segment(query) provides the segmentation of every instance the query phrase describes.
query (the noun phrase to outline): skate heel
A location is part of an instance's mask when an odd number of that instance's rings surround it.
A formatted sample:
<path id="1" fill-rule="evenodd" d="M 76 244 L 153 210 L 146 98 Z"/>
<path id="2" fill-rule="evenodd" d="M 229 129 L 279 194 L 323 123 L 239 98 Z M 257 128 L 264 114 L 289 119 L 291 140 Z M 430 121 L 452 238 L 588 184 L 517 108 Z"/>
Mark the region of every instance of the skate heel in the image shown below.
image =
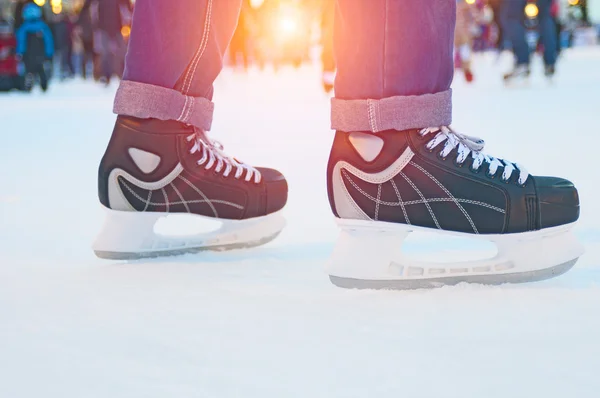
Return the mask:
<path id="1" fill-rule="evenodd" d="M 239 220 L 217 219 L 194 214 L 182 213 L 177 216 L 189 218 L 196 222 L 205 222 L 212 226 L 216 221 L 217 227 L 205 232 L 197 232 L 181 235 L 164 235 L 156 232 L 155 227 L 160 219 L 169 216 L 169 213 L 122 211 L 107 209 L 107 215 L 103 226 L 93 245 L 94 252 L 99 258 L 118 260 L 126 260 L 185 254 L 208 250 L 225 250 L 252 247 L 264 244 L 276 238 L 285 225 L 285 220 L 280 213 L 274 213 L 261 217 Z"/>
<path id="2" fill-rule="evenodd" d="M 165 215 L 158 213 L 152 213 L 125 211 L 107 210 L 105 220 L 102 228 L 93 245 L 93 250 L 98 257 L 108 259 L 125 259 L 132 258 L 134 253 L 137 253 L 151 249 L 155 246 L 156 237 L 154 231 L 154 226 L 159 219 Z"/>
<path id="3" fill-rule="evenodd" d="M 330 260 L 326 267 L 332 282 L 340 287 L 359 287 L 363 285 L 369 285 L 369 280 L 384 280 L 403 273 L 402 265 L 394 263 L 392 259 L 401 257 L 401 251 L 402 243 L 411 231 L 407 228 L 387 229 L 382 227 L 382 223 L 372 222 L 363 222 L 352 220 L 338 220 L 338 224 L 341 229 L 339 237 L 335 246 Z"/>
<path id="4" fill-rule="evenodd" d="M 346 288 L 389 289 L 409 289 L 437 287 L 465 282 L 469 283 L 494 284 L 531 282 L 552 278 L 569 270 L 583 253 L 583 248 L 572 232 L 572 224 L 523 233 L 491 235 L 476 235 L 387 222 L 344 219 L 338 219 L 337 223 L 341 229 L 340 235 L 326 269 L 333 284 Z M 412 231 L 428 232 L 435 231 L 441 235 L 488 240 L 495 244 L 498 252 L 491 257 L 478 260 L 471 260 L 448 262 L 419 261 L 402 254 L 403 241 Z"/>

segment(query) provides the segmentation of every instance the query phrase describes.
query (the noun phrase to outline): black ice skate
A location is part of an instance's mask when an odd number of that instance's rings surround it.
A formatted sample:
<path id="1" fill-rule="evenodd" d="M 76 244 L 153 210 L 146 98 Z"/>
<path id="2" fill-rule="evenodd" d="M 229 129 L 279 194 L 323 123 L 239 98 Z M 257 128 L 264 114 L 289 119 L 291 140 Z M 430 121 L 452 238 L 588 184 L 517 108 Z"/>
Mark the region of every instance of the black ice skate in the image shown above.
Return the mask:
<path id="1" fill-rule="evenodd" d="M 201 130 L 173 121 L 145 120 L 119 116 L 110 142 L 99 168 L 99 199 L 108 210 L 104 228 L 93 246 L 98 257 L 114 259 L 130 259 L 179 254 L 204 250 L 219 250 L 257 246 L 274 239 L 286 224 L 279 212 L 287 201 L 287 182 L 277 170 L 252 167 L 224 154 L 221 145 L 210 140 Z M 169 213 L 184 213 L 203 220 L 218 220 L 221 226 L 216 230 L 184 236 L 164 236 L 154 232 L 155 222 Z"/>
<path id="2" fill-rule="evenodd" d="M 399 132 L 390 130 L 374 134 L 337 132 L 328 164 L 328 190 L 331 206 L 342 232 L 328 269 L 332 282 L 338 286 L 360 288 L 419 288 L 466 282 L 494 284 L 540 280 L 558 275 L 570 269 L 582 253 L 582 248 L 570 232 L 579 215 L 579 201 L 577 189 L 568 180 L 552 177 L 533 177 L 519 165 L 484 154 L 482 140 L 460 134 L 446 127 Z M 440 233 L 485 239 L 494 242 L 498 248 L 498 255 L 487 260 L 452 263 L 429 263 L 408 261 L 401 253 L 402 240 L 412 231 L 436 231 Z"/>

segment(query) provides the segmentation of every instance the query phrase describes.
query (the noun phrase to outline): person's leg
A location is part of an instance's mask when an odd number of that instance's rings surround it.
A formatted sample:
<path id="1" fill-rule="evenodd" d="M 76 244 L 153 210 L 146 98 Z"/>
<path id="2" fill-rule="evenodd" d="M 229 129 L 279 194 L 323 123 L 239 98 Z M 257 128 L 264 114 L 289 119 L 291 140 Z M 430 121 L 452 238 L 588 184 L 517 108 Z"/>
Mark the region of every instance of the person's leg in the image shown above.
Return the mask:
<path id="1" fill-rule="evenodd" d="M 497 50 L 501 52 L 504 50 L 505 43 L 504 30 L 503 25 L 501 19 L 501 7 L 502 7 L 501 3 L 495 2 L 492 7 L 493 15 L 493 23 L 495 24 L 497 31 Z"/>
<path id="2" fill-rule="evenodd" d="M 561 42 L 562 33 L 564 26 L 557 17 L 553 17 L 554 23 L 556 27 L 556 36 L 555 41 L 556 39 L 557 58 L 559 57 L 562 50 L 562 40 Z"/>
<path id="3" fill-rule="evenodd" d="M 538 6 L 539 12 L 538 16 L 540 37 L 544 48 L 544 62 L 547 67 L 553 67 L 556 62 L 558 52 L 557 35 L 557 28 L 551 13 L 552 0 L 538 0 Z"/>
<path id="4" fill-rule="evenodd" d="M 24 75 L 23 84 L 25 91 L 31 91 L 35 82 L 35 75 L 37 72 L 36 66 L 34 61 L 32 61 L 30 57 L 25 54 L 24 57 Z"/>
<path id="5" fill-rule="evenodd" d="M 530 59 L 530 50 L 526 40 L 526 32 L 524 22 L 525 17 L 524 10 L 526 4 L 526 0 L 511 0 L 505 2 L 502 9 L 503 13 L 503 18 L 505 26 L 505 33 L 511 42 L 516 61 L 516 65 L 529 65 Z"/>
<path id="6" fill-rule="evenodd" d="M 211 101 L 213 92 L 213 82 L 221 70 L 224 53 L 235 29 L 242 0 L 221 1 L 215 0 L 204 0 L 154 1 L 142 0 L 137 2 L 134 11 L 132 29 L 125 65 L 124 80 L 116 96 L 114 111 L 118 114 L 144 118 L 151 117 L 163 120 L 176 120 L 191 124 L 205 130 L 210 130 L 213 108 Z"/>
<path id="7" fill-rule="evenodd" d="M 70 77 L 74 77 L 76 68 L 75 67 L 76 61 L 74 57 L 72 42 L 70 40 L 68 48 L 68 53 L 67 57 L 69 73 Z"/>
<path id="8" fill-rule="evenodd" d="M 73 72 L 72 65 L 72 51 L 68 45 L 67 47 L 65 47 L 63 56 L 64 58 L 64 71 L 65 77 L 71 77 Z"/>
<path id="9" fill-rule="evenodd" d="M 107 221 L 93 248 L 99 257 L 124 259 L 167 255 L 213 249 L 218 250 L 256 246 L 274 239 L 286 224 L 279 213 L 287 201 L 287 181 L 277 170 L 247 165 L 224 153 L 221 145 L 213 142 L 206 133 L 211 127 L 213 108 L 213 82 L 221 70 L 224 53 L 232 36 L 242 0 L 137 0 L 134 12 L 129 47 L 126 57 L 124 77 L 116 94 L 114 110 L 118 115 L 111 139 L 99 167 L 98 189 L 100 202 L 108 209 Z M 221 221 L 221 228 L 210 232 L 186 236 L 165 238 L 154 233 L 153 225 L 167 213 L 191 213 L 191 217 L 209 218 Z"/>
<path id="10" fill-rule="evenodd" d="M 40 81 L 40 86 L 44 92 L 47 91 L 48 87 L 48 77 L 45 69 L 43 63 L 41 63 L 38 67 L 37 73 L 39 77 Z"/>
<path id="11" fill-rule="evenodd" d="M 94 51 L 93 40 L 89 39 L 83 41 L 83 45 L 84 51 L 83 49 L 82 66 L 82 77 L 87 80 L 88 72 L 88 68 L 91 66 L 93 70 L 94 56 Z"/>
<path id="12" fill-rule="evenodd" d="M 334 43 L 338 69 L 335 84 L 336 97 L 333 101 L 332 117 L 334 125 L 340 123 L 339 129 L 344 130 L 344 120 L 354 121 L 355 116 L 360 118 L 365 127 L 359 130 L 369 130 L 373 127 L 378 131 L 394 127 L 401 130 L 419 125 L 438 125 L 449 124 L 451 120 L 451 93 L 450 86 L 453 76 L 453 43 L 456 7 L 455 1 L 408 1 L 373 0 L 368 2 L 357 2 L 353 0 L 337 0 Z M 369 118 L 369 111 L 373 110 L 365 99 L 384 99 L 388 100 L 378 102 L 378 113 Z M 361 110 L 357 113 L 350 110 L 355 107 Z"/>
<path id="13" fill-rule="evenodd" d="M 82 78 L 85 79 L 87 78 L 87 72 L 88 54 L 85 49 L 84 45 L 84 49 L 80 55 L 79 61 L 79 65 Z"/>
<path id="14" fill-rule="evenodd" d="M 112 58 L 112 68 L 113 74 L 122 79 L 124 71 L 124 66 L 126 50 L 126 46 L 123 38 L 120 34 L 112 39 L 112 47 L 113 51 Z"/>
<path id="15" fill-rule="evenodd" d="M 573 238 L 568 236 L 569 224 L 577 220 L 580 211 L 577 191 L 570 182 L 559 178 L 535 177 L 516 164 L 483 153 L 484 140 L 458 133 L 449 127 L 452 117 L 451 83 L 453 72 L 453 44 L 456 0 L 375 0 L 369 1 L 337 0 L 335 44 L 338 72 L 332 104 L 332 128 L 336 130 L 327 170 L 328 190 L 331 208 L 342 230 L 327 270 L 333 283 L 341 287 L 388 288 L 413 288 L 468 281 L 483 283 L 500 283 L 541 279 L 568 269 L 581 253 L 576 245 L 566 248 L 558 243 L 562 240 L 573 243 Z M 427 230 L 442 233 L 486 234 L 499 244 L 499 256 L 491 260 L 454 265 L 409 262 L 401 254 L 402 240 L 414 230 Z M 555 252 L 541 260 L 520 256 L 525 252 L 538 250 L 542 241 L 538 230 L 563 225 L 562 236 L 549 245 Z M 535 243 L 519 244 L 519 235 L 532 236 Z"/>
<path id="16" fill-rule="evenodd" d="M 106 79 L 107 83 L 110 80 L 112 73 L 110 38 L 109 34 L 106 32 L 101 30 L 98 32 L 99 44 L 100 72 L 102 78 Z"/>

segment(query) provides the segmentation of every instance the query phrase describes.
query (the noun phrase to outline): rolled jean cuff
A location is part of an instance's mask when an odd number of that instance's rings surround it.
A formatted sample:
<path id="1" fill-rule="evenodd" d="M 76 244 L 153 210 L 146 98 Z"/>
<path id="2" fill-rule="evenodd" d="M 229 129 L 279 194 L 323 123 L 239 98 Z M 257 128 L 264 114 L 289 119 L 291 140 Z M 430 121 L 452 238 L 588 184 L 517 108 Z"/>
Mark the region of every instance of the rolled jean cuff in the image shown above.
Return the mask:
<path id="1" fill-rule="evenodd" d="M 116 95 L 113 110 L 115 114 L 144 118 L 153 118 L 163 120 L 174 120 L 197 127 L 205 131 L 209 131 L 211 126 L 214 108 L 214 104 L 209 100 L 203 97 L 193 97 L 185 95 L 175 90 L 154 85 L 130 81 L 122 81 Z"/>
<path id="2" fill-rule="evenodd" d="M 369 131 L 374 133 L 392 129 L 401 131 L 416 128 L 447 126 L 451 124 L 452 118 L 452 89 L 439 93 L 414 96 L 396 96 L 376 100 L 372 99 L 358 100 L 344 100 L 335 98 L 331 99 L 331 129 L 348 132 L 359 131 Z"/>

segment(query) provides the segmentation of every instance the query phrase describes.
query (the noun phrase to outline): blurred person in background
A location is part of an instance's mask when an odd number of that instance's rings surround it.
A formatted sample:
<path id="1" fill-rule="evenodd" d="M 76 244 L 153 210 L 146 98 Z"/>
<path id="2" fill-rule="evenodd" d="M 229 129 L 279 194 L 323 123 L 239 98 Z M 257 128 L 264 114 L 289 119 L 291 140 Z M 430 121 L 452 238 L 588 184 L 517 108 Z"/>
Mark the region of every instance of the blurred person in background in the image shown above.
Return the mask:
<path id="1" fill-rule="evenodd" d="M 525 7 L 527 4 L 527 0 L 511 0 L 505 2 L 503 7 L 505 28 L 512 45 L 513 52 L 515 57 L 515 65 L 513 70 L 504 76 L 505 82 L 509 82 L 519 79 L 529 78 L 530 72 L 530 63 L 531 51 L 526 36 L 525 17 Z M 555 73 L 556 64 L 558 53 L 557 35 L 555 21 L 551 13 L 553 0 L 537 0 L 538 13 L 537 17 L 538 29 L 540 37 L 540 44 L 543 45 L 543 57 L 545 68 L 544 74 L 549 78 L 553 77 Z"/>
<path id="2" fill-rule="evenodd" d="M 556 34 L 556 39 L 557 59 L 560 55 L 562 48 L 561 37 L 563 29 L 564 28 L 561 19 L 563 5 L 560 0 L 553 0 L 551 7 L 551 16 L 554 22 L 556 29 L 555 28 Z"/>
<path id="3" fill-rule="evenodd" d="M 83 42 L 82 37 L 82 28 L 74 24 L 72 32 L 72 59 L 74 74 L 79 74 L 85 79 L 86 71 L 85 73 L 86 66 Z M 73 20 L 73 22 L 76 22 L 76 16 Z"/>
<path id="4" fill-rule="evenodd" d="M 587 27 L 592 26 L 589 16 L 588 0 L 580 0 L 579 2 L 579 6 L 581 10 L 581 17 L 582 25 Z"/>
<path id="5" fill-rule="evenodd" d="M 511 0 L 488 0 L 488 3 L 493 12 L 493 22 L 496 28 L 497 34 L 496 48 L 501 53 L 505 48 L 505 37 L 504 26 L 502 22 L 502 8 L 504 3 Z"/>
<path id="6" fill-rule="evenodd" d="M 25 76 L 25 89 L 30 90 L 33 86 L 35 79 L 39 79 L 41 87 L 44 92 L 47 90 L 49 77 L 48 72 L 49 68 L 48 65 L 54 53 L 54 44 L 52 34 L 50 28 L 42 19 L 42 9 L 35 4 L 30 3 L 23 7 L 22 14 L 23 22 L 16 32 L 17 42 L 17 47 L 16 52 L 17 56 L 23 64 Z"/>
<path id="7" fill-rule="evenodd" d="M 79 58 L 80 66 L 80 70 L 83 78 L 87 80 L 89 68 L 93 69 L 96 56 L 94 49 L 94 30 L 90 10 L 78 12 L 79 16 L 75 19 L 76 23 L 74 28 L 75 34 L 75 39 L 78 43 L 81 55 Z"/>
<path id="8" fill-rule="evenodd" d="M 468 4 L 466 0 L 456 0 L 457 4 L 457 8 L 456 25 L 454 39 L 457 62 L 457 66 L 462 70 L 466 81 L 470 83 L 474 78 L 472 70 L 472 63 L 473 43 L 475 32 L 477 28 L 477 22 L 475 6 L 471 4 Z"/>
<path id="9" fill-rule="evenodd" d="M 74 70 L 72 62 L 73 46 L 73 25 L 67 14 L 61 12 L 61 13 L 53 16 L 54 24 L 53 22 L 52 27 L 55 49 L 55 56 L 58 74 L 61 80 L 72 77 L 74 74 Z"/>
<path id="10" fill-rule="evenodd" d="M 472 32 L 473 38 L 473 52 L 479 52 L 498 48 L 498 30 L 494 22 L 494 13 L 492 8 L 487 4 L 485 0 L 477 0 L 473 8 L 473 10 L 475 21 L 475 27 Z"/>
<path id="11" fill-rule="evenodd" d="M 100 81 L 108 85 L 113 75 L 121 78 L 123 71 L 124 56 L 126 51 L 126 45 L 122 33 L 123 29 L 126 25 L 132 11 L 132 7 L 129 0 L 86 0 L 81 10 L 78 24 L 81 25 L 87 17 L 85 14 L 91 11 L 91 17 L 95 28 L 94 35 L 94 45 L 98 52 L 100 72 Z"/>

